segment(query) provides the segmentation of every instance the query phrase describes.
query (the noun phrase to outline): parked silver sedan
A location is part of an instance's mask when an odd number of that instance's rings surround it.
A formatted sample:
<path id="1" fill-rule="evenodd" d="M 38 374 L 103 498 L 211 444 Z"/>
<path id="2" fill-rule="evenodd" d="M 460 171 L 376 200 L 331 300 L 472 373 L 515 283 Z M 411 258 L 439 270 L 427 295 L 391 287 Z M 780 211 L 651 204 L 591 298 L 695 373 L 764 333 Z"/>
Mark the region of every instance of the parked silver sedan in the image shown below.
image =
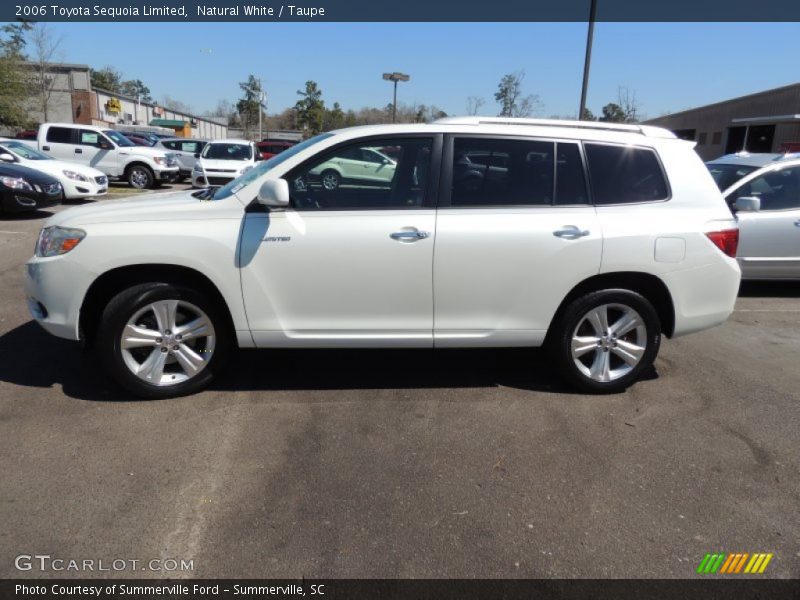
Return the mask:
<path id="1" fill-rule="evenodd" d="M 739 222 L 740 236 L 737 257 L 741 267 L 743 279 L 800 279 L 800 154 L 756 154 L 740 153 L 726 156 L 709 162 L 707 166 Z"/>

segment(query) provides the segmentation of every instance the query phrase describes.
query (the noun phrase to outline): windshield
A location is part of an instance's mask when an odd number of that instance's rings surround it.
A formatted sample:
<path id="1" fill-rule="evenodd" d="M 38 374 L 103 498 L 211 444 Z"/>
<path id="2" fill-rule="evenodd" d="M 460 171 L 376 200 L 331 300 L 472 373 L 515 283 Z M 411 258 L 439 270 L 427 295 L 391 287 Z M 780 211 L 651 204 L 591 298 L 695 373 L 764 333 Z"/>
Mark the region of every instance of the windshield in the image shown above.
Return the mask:
<path id="1" fill-rule="evenodd" d="M 324 133 L 311 138 L 303 142 L 299 143 L 267 160 L 262 162 L 239 177 L 230 182 L 216 191 L 213 197 L 214 200 L 220 200 L 228 197 L 256 180 L 270 170 L 309 147 L 334 135 L 330 133 Z"/>
<path id="2" fill-rule="evenodd" d="M 12 142 L 4 142 L 3 146 L 15 154 L 22 158 L 30 160 L 53 160 L 50 156 L 44 154 L 24 143 L 11 141 Z"/>
<path id="3" fill-rule="evenodd" d="M 706 165 L 719 189 L 720 189 L 722 192 L 747 175 L 758 169 L 758 167 L 732 164 L 708 164 Z"/>
<path id="4" fill-rule="evenodd" d="M 113 141 L 120 147 L 133 147 L 136 145 L 125 137 L 125 136 L 118 132 L 113 130 L 104 130 L 103 133 Z"/>
<path id="5" fill-rule="evenodd" d="M 235 160 L 248 160 L 252 158 L 251 146 L 249 144 L 227 143 L 211 143 L 206 146 L 202 154 L 202 158 L 212 159 Z"/>

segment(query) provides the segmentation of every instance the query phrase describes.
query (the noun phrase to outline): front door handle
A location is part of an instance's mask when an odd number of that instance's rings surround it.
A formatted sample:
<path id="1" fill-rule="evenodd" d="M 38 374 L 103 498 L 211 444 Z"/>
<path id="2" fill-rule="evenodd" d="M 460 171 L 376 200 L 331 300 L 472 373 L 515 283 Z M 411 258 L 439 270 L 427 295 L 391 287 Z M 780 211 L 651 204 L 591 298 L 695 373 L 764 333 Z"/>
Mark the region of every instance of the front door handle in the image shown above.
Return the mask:
<path id="1" fill-rule="evenodd" d="M 83 152 L 82 149 L 76 149 L 73 151 L 77 154 L 81 154 Z"/>
<path id="2" fill-rule="evenodd" d="M 400 241 L 409 242 L 418 241 L 416 240 L 424 239 L 429 237 L 429 232 L 416 230 L 415 228 L 407 230 L 396 232 L 390 234 L 390 238 Z"/>
<path id="3" fill-rule="evenodd" d="M 576 239 L 590 235 L 590 230 L 580 230 L 578 227 L 571 225 L 567 226 L 564 226 L 560 229 L 554 231 L 552 235 L 565 239 L 572 240 Z"/>
<path id="4" fill-rule="evenodd" d="M 45 151 L 50 151 L 50 146 L 48 146 L 46 145 L 42 147 L 42 150 Z"/>
<path id="5" fill-rule="evenodd" d="M 794 222 L 794 224 L 795 226 L 800 228 L 800 220 L 798 220 Z"/>

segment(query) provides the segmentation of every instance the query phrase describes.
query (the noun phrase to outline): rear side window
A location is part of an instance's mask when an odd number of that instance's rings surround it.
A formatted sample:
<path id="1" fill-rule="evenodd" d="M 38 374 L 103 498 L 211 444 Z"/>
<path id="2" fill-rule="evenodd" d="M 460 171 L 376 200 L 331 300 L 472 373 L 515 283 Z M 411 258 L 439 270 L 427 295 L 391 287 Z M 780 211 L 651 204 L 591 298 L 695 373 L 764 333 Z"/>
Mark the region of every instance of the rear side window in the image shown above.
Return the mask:
<path id="1" fill-rule="evenodd" d="M 162 141 L 163 146 L 171 150 L 179 150 L 178 146 L 179 142 L 173 141 Z"/>
<path id="2" fill-rule="evenodd" d="M 555 143 L 519 139 L 463 138 L 456 138 L 454 144 L 451 205 L 455 207 L 474 206 L 525 206 L 548 205 L 553 203 L 555 174 L 554 163 Z"/>
<path id="3" fill-rule="evenodd" d="M 660 201 L 668 198 L 668 187 L 655 152 L 651 149 L 628 146 L 591 143 L 585 143 L 585 148 L 590 176 L 594 203 L 598 205 L 604 205 Z"/>
<path id="4" fill-rule="evenodd" d="M 47 141 L 55 143 L 72 143 L 72 129 L 61 127 L 49 127 L 47 134 Z"/>

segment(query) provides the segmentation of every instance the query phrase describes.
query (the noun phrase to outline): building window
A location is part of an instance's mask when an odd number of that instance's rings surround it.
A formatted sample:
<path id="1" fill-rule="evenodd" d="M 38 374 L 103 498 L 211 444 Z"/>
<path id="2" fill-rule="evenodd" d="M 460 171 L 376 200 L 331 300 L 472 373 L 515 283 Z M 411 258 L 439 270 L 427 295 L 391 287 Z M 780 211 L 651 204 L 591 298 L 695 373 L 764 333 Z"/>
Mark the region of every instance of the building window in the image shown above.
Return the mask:
<path id="1" fill-rule="evenodd" d="M 707 141 L 707 132 L 703 132 L 699 134 L 698 139 L 698 145 L 705 145 Z"/>
<path id="2" fill-rule="evenodd" d="M 723 132 L 719 131 L 718 132 L 714 132 L 712 138 L 712 144 L 715 145 L 720 145 L 722 140 L 722 133 Z"/>

